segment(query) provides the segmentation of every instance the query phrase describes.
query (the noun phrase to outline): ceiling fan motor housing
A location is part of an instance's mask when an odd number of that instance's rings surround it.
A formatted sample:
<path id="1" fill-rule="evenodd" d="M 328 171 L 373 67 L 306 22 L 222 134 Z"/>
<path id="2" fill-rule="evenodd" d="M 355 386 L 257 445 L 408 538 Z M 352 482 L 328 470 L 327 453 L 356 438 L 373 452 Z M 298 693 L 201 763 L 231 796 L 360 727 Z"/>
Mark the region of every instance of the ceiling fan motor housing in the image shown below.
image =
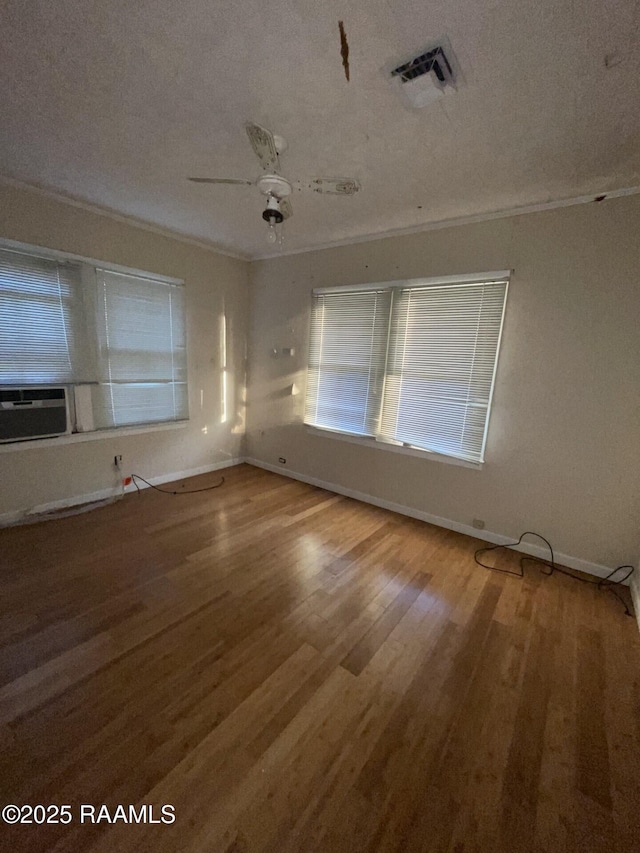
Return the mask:
<path id="1" fill-rule="evenodd" d="M 274 197 L 278 199 L 284 198 L 290 195 L 292 190 L 291 184 L 286 179 L 274 174 L 266 174 L 258 178 L 257 185 L 261 193 L 270 197 Z"/>

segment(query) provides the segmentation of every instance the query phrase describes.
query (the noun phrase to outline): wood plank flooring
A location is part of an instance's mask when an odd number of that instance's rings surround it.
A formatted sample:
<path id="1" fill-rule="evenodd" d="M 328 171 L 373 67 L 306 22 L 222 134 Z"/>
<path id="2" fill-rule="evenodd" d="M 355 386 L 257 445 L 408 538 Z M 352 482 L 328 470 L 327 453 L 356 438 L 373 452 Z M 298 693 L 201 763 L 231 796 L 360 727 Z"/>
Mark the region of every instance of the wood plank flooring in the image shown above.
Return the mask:
<path id="1" fill-rule="evenodd" d="M 0 850 L 35 853 L 139 853 L 242 853 L 448 851 L 452 853 L 640 851 L 640 635 L 614 597 L 558 575 L 546 579 L 531 565 L 523 580 L 483 570 L 472 562 L 477 541 L 242 464 L 225 472 L 226 485 L 215 491 L 174 498 L 149 490 L 94 512 L 0 532 L 0 804 L 70 804 L 73 820 L 68 824 L 0 825 Z M 166 803 L 175 807 L 174 823 L 80 822 L 80 804 L 109 808 L 149 805 L 156 821 Z M 215 473 L 185 481 L 188 487 L 209 485 L 219 478 Z"/>

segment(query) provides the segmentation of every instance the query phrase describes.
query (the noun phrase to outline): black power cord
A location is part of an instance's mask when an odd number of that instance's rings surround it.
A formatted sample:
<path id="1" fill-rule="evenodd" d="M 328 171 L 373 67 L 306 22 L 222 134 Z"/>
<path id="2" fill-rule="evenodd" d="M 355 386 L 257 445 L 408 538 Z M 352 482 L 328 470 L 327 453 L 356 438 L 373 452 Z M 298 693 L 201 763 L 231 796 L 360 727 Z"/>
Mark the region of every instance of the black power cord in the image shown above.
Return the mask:
<path id="1" fill-rule="evenodd" d="M 629 616 L 633 615 L 626 602 L 616 591 L 613 587 L 621 585 L 632 576 L 636 568 L 630 565 L 622 565 L 617 567 L 604 578 L 597 580 L 592 580 L 575 574 L 556 564 L 553 548 L 549 541 L 541 535 L 533 531 L 527 531 L 521 534 L 517 541 L 500 545 L 488 546 L 476 550 L 474 557 L 476 563 L 490 570 L 505 574 L 509 574 L 519 577 L 524 577 L 524 562 L 534 562 L 549 567 L 549 571 L 540 570 L 546 576 L 551 576 L 556 571 L 580 582 L 596 586 L 600 589 L 608 590 L 622 603 L 625 609 L 625 614 Z M 509 569 L 500 569 L 482 562 L 478 556 L 482 554 L 502 549 L 509 549 L 519 545 L 525 536 L 534 536 L 543 541 L 549 549 L 550 555 L 550 560 L 545 560 L 533 556 L 523 555 L 519 561 L 520 571 L 513 571 Z M 629 569 L 625 575 L 617 580 L 610 580 L 616 573 L 624 569 Z"/>
<path id="2" fill-rule="evenodd" d="M 131 474 L 132 480 L 137 490 L 138 495 L 140 495 L 141 491 L 136 481 L 138 479 L 153 489 L 164 494 L 173 495 L 185 495 L 208 491 L 218 488 L 224 484 L 225 478 L 221 477 L 220 481 L 216 484 L 212 486 L 189 490 L 175 491 L 160 488 L 152 484 L 139 475 Z"/>

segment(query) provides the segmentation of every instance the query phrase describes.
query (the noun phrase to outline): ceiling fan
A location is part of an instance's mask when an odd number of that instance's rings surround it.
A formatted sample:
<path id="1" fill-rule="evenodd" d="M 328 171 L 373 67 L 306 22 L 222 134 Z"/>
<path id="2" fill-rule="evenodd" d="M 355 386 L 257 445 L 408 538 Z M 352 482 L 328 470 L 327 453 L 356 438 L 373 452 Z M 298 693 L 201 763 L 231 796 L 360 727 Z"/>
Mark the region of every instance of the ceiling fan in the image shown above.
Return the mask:
<path id="1" fill-rule="evenodd" d="M 245 126 L 250 143 L 265 173 L 255 180 L 227 178 L 189 177 L 188 180 L 196 183 L 256 186 L 268 198 L 262 217 L 269 226 L 268 241 L 274 244 L 278 238 L 275 227 L 293 215 L 290 197 L 293 190 L 309 190 L 319 193 L 351 196 L 361 188 L 358 180 L 351 178 L 315 178 L 305 181 L 291 181 L 279 175 L 279 156 L 287 149 L 287 143 L 283 138 L 257 124 L 249 122 Z"/>

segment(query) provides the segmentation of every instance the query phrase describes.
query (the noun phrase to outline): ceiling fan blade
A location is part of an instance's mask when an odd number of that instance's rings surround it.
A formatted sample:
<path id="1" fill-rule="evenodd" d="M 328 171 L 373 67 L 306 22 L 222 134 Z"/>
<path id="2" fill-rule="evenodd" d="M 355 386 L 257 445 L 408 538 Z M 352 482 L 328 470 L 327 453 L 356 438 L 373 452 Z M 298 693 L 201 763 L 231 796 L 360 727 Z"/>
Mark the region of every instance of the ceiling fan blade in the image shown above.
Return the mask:
<path id="1" fill-rule="evenodd" d="M 319 193 L 345 195 L 353 195 L 360 190 L 360 184 L 357 179 L 349 178 L 314 178 L 308 181 L 297 182 L 298 188 L 309 189 Z"/>
<path id="2" fill-rule="evenodd" d="M 214 184 L 244 185 L 253 185 L 252 181 L 241 179 L 219 178 L 195 177 L 188 177 L 189 181 L 197 183 Z"/>
<path id="3" fill-rule="evenodd" d="M 293 215 L 293 211 L 291 203 L 288 197 L 285 197 L 280 200 L 280 211 L 283 215 L 283 219 L 286 220 Z"/>
<path id="4" fill-rule="evenodd" d="M 245 126 L 252 147 L 263 169 L 268 172 L 274 171 L 278 165 L 278 155 L 273 134 L 268 129 L 264 128 L 259 125 L 249 122 Z"/>

